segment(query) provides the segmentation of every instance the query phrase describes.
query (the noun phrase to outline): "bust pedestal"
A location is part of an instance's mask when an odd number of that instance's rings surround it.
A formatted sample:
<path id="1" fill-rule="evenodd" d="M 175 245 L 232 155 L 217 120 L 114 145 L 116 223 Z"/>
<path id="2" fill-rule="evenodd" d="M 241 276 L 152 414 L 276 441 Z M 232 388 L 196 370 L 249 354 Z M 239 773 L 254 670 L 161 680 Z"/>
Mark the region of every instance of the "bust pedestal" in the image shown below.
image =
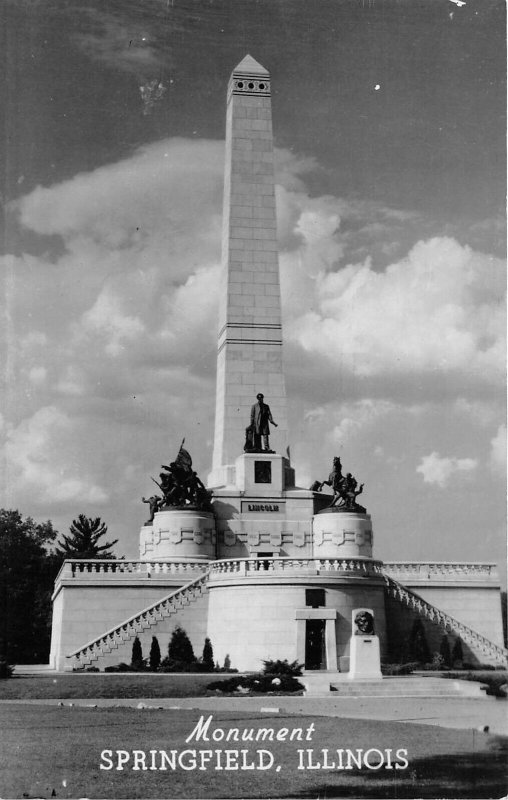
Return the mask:
<path id="1" fill-rule="evenodd" d="M 380 645 L 378 636 L 374 632 L 374 616 L 372 608 L 357 608 L 352 611 L 352 628 L 353 634 L 350 641 L 350 661 L 349 678 L 355 680 L 376 680 L 382 677 L 380 662 Z"/>

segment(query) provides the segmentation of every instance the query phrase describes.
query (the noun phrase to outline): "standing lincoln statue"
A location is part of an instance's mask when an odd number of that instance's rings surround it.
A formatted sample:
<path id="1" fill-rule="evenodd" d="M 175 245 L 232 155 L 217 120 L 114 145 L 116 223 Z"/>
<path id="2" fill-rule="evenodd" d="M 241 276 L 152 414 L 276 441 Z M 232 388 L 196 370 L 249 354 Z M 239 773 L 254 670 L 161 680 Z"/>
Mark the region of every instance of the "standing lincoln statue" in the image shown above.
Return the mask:
<path id="1" fill-rule="evenodd" d="M 269 447 L 269 422 L 277 428 L 277 424 L 273 420 L 269 406 L 264 403 L 264 395 L 260 392 L 256 397 L 258 402 L 253 405 L 251 409 L 251 429 L 253 440 L 253 446 L 254 450 L 264 450 L 270 452 Z M 263 444 L 261 448 L 261 439 Z"/>

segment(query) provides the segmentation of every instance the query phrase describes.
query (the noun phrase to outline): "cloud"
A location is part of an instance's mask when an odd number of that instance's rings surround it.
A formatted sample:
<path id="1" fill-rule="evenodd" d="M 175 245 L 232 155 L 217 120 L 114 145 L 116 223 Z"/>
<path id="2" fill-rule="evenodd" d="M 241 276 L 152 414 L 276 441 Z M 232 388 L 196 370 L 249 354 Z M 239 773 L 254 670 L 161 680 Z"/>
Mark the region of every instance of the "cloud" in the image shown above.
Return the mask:
<path id="1" fill-rule="evenodd" d="M 35 498 L 43 505 L 49 506 L 53 504 L 74 502 L 89 503 L 95 505 L 104 504 L 108 499 L 108 495 L 102 488 L 86 478 L 86 469 L 77 457 L 72 464 L 69 451 L 75 451 L 72 440 L 74 436 L 72 421 L 68 416 L 54 406 L 40 408 L 31 418 L 23 420 L 17 427 L 6 431 L 3 453 L 6 473 L 4 479 L 7 497 L 30 495 L 32 502 Z"/>
<path id="2" fill-rule="evenodd" d="M 99 296 L 93 307 L 83 315 L 83 324 L 85 328 L 105 333 L 108 339 L 105 350 L 108 355 L 115 356 L 119 354 L 127 342 L 140 336 L 144 330 L 144 326 L 140 319 L 134 316 L 130 316 L 122 312 L 120 298 L 111 295 L 109 291 L 105 290 Z"/>
<path id="3" fill-rule="evenodd" d="M 501 425 L 498 429 L 496 435 L 491 439 L 490 464 L 491 468 L 494 473 L 504 477 L 506 473 L 507 459 L 507 430 L 505 425 Z"/>
<path id="4" fill-rule="evenodd" d="M 445 488 L 454 474 L 461 473 L 468 473 L 476 469 L 478 463 L 476 459 L 468 458 L 446 457 L 441 457 L 438 452 L 434 451 L 429 455 L 422 458 L 421 463 L 415 470 L 422 475 L 425 483 L 435 484 L 441 488 Z"/>
<path id="5" fill-rule="evenodd" d="M 358 434 L 376 423 L 381 418 L 396 411 L 397 405 L 391 401 L 368 398 L 364 398 L 353 403 L 340 404 L 334 408 L 331 415 L 329 410 L 325 417 L 330 430 L 329 437 L 337 445 L 349 442 Z"/>
<path id="6" fill-rule="evenodd" d="M 158 7 L 152 3 L 149 16 L 131 14 L 127 22 L 124 9 L 116 15 L 111 8 L 98 11 L 92 7 L 82 7 L 79 11 L 80 22 L 79 31 L 73 34 L 74 41 L 89 58 L 114 68 L 140 77 L 149 74 L 158 74 L 164 59 L 157 32 L 157 26 L 161 24 L 163 11 L 162 4 Z M 167 58 L 168 44 L 166 40 L 164 54 Z M 163 21 L 168 26 L 168 18 Z"/>
<path id="7" fill-rule="evenodd" d="M 331 242 L 330 229 L 313 224 L 316 238 L 312 243 L 305 241 L 296 257 L 286 258 L 284 265 L 284 279 L 306 287 L 306 310 L 286 308 L 288 336 L 307 352 L 322 355 L 337 367 L 345 364 L 358 376 L 430 373 L 435 374 L 468 373 L 477 381 L 501 381 L 504 373 L 504 328 L 502 263 L 497 259 L 474 252 L 450 238 L 435 238 L 417 243 L 405 258 L 380 272 L 375 270 L 369 257 L 365 262 L 337 268 L 336 252 L 328 258 L 325 245 Z M 308 262 L 319 269 L 316 275 L 309 269 Z"/>
<path id="8" fill-rule="evenodd" d="M 36 385 L 41 385 L 46 381 L 47 375 L 47 371 L 45 367 L 39 366 L 33 366 L 29 371 L 28 375 L 31 382 Z"/>

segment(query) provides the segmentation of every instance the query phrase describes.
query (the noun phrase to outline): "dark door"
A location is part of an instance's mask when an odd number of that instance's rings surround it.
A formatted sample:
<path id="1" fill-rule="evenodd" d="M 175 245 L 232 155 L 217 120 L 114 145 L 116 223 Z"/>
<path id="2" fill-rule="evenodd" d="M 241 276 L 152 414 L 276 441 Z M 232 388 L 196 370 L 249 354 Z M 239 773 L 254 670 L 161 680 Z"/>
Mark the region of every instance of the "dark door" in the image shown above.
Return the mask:
<path id="1" fill-rule="evenodd" d="M 306 621 L 305 669 L 314 670 L 326 669 L 325 631 L 325 627 L 326 621 L 322 619 L 312 619 Z"/>

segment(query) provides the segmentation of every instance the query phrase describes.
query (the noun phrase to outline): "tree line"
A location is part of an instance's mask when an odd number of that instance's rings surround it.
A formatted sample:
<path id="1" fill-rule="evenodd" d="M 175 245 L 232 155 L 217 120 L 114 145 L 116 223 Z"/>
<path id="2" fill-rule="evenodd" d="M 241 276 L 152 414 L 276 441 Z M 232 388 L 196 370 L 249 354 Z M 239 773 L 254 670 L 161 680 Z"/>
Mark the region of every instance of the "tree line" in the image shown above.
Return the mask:
<path id="1" fill-rule="evenodd" d="M 0 658 L 12 664 L 35 663 L 48 663 L 50 647 L 52 608 L 51 598 L 55 579 L 65 559 L 110 559 L 116 557 L 111 549 L 119 540 L 103 542 L 108 526 L 99 518 L 89 518 L 82 514 L 72 521 L 68 534 L 58 534 L 50 520 L 38 524 L 30 517 L 23 518 L 19 511 L 0 509 Z"/>

